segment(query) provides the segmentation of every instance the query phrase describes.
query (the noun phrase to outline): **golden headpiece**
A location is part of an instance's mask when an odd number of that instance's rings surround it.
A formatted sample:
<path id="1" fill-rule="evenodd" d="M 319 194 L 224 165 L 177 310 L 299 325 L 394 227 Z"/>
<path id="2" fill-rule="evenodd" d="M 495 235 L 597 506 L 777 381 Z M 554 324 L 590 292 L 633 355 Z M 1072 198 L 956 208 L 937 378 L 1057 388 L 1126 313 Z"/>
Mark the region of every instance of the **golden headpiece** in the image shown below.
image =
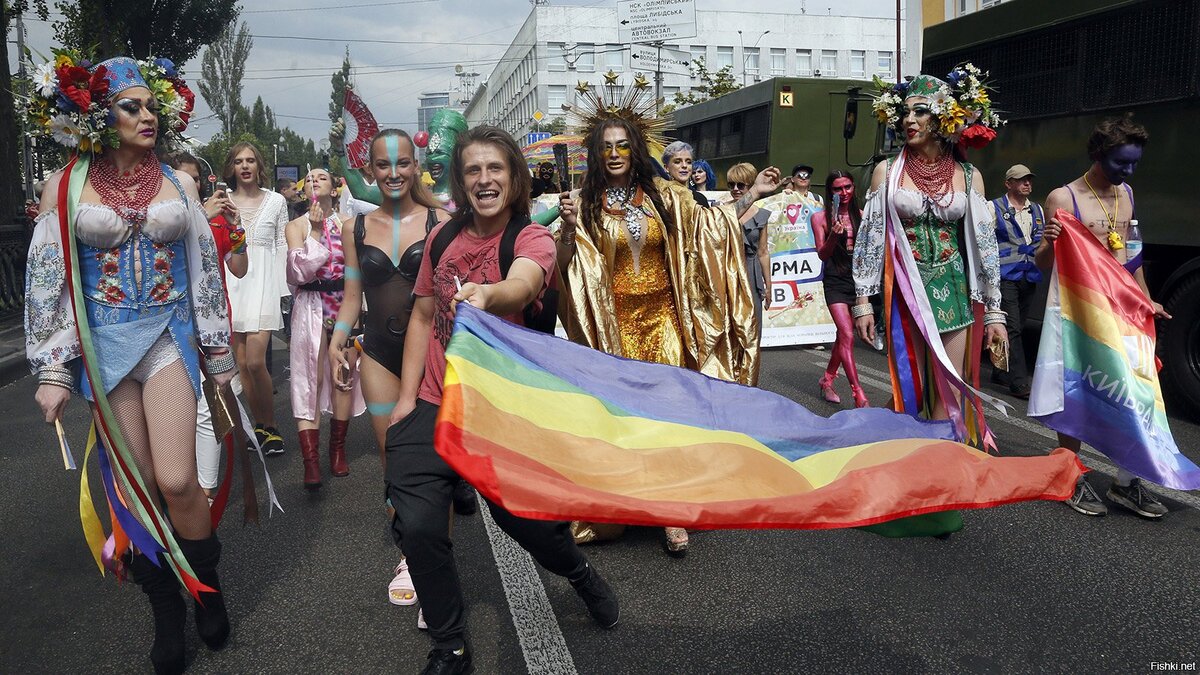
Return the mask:
<path id="1" fill-rule="evenodd" d="M 650 149 L 652 157 L 658 157 L 668 140 L 664 133 L 669 126 L 669 116 L 657 114 L 658 102 L 653 96 L 650 83 L 642 73 L 637 73 L 631 85 L 624 87 L 618 84 L 618 74 L 610 70 L 604 76 L 605 84 L 595 88 L 586 81 L 579 81 L 576 87 L 578 104 L 564 107 L 570 119 L 570 125 L 586 137 L 594 129 L 608 120 L 621 119 L 635 128 Z"/>

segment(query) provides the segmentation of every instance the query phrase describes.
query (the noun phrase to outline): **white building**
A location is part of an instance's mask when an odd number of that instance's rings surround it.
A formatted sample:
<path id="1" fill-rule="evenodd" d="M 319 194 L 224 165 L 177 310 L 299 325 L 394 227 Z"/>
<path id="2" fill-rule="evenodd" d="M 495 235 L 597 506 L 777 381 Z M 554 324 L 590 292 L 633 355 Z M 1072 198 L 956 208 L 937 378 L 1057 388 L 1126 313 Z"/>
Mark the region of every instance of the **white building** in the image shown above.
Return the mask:
<path id="1" fill-rule="evenodd" d="M 574 103 L 577 83 L 582 80 L 598 86 L 602 81 L 602 74 L 611 69 L 621 74 L 621 84 L 628 84 L 638 71 L 653 79 L 653 73 L 630 63 L 630 46 L 618 43 L 617 7 L 551 6 L 535 6 L 501 60 L 473 96 L 465 114 L 469 124 L 495 123 L 519 138 L 532 128 L 535 111 L 545 114 L 544 124 L 563 114 L 562 105 Z M 697 11 L 697 36 L 667 44 L 663 47 L 703 58 L 712 72 L 731 65 L 735 80 L 749 84 L 775 76 L 870 78 L 874 75 L 896 77 L 897 21 L 893 19 L 777 13 Z M 663 74 L 662 95 L 666 101 L 700 83 L 693 75 Z"/>

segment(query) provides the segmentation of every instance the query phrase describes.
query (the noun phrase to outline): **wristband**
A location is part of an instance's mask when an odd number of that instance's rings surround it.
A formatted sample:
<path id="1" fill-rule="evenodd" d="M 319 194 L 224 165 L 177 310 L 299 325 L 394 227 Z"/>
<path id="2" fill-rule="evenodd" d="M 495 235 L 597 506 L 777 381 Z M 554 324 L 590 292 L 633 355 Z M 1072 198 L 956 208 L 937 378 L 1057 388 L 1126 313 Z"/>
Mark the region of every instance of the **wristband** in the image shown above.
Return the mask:
<path id="1" fill-rule="evenodd" d="M 333 328 L 332 335 L 336 335 L 340 331 L 349 336 L 352 331 L 352 326 L 346 322 L 342 321 L 335 321 Z"/>
<path id="2" fill-rule="evenodd" d="M 347 280 L 361 280 L 362 278 L 360 271 L 355 267 L 347 265 L 344 268 L 344 278 Z"/>
<path id="3" fill-rule="evenodd" d="M 873 315 L 874 309 L 871 304 L 867 303 L 862 304 L 856 304 L 851 307 L 852 314 L 855 319 L 866 316 Z"/>

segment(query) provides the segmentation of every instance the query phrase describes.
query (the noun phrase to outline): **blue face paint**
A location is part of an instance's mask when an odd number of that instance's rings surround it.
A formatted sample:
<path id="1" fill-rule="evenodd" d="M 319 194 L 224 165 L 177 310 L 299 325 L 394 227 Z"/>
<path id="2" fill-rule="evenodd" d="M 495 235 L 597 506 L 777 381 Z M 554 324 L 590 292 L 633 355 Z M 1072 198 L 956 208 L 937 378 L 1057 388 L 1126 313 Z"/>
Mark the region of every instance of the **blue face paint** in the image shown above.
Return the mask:
<path id="1" fill-rule="evenodd" d="M 389 177 L 394 179 L 398 177 L 400 150 L 399 137 L 395 135 L 388 135 L 384 137 L 389 165 Z M 401 218 L 400 208 L 395 208 L 393 212 L 392 252 L 391 259 L 393 265 L 399 265 L 400 255 L 400 240 Z M 398 189 L 391 196 L 399 198 Z"/>
<path id="2" fill-rule="evenodd" d="M 1143 147 L 1130 143 L 1118 146 L 1101 157 L 1099 161 L 1101 170 L 1107 180 L 1114 185 L 1121 185 L 1134 173 L 1143 153 Z"/>

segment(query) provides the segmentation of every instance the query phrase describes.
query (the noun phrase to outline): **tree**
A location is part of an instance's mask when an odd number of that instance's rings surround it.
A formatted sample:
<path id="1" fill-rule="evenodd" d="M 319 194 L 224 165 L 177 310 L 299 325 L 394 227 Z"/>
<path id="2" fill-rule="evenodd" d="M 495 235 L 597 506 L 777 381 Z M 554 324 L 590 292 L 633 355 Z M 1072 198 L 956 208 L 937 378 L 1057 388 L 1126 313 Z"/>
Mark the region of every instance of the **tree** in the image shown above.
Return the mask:
<path id="1" fill-rule="evenodd" d="M 674 97 L 674 104 L 671 109 L 693 104 L 719 97 L 741 88 L 741 84 L 736 81 L 732 75 L 732 66 L 726 66 L 715 72 L 709 70 L 703 57 L 697 57 L 689 66 L 694 76 L 700 80 L 701 84 L 692 88 L 686 94 L 676 93 Z"/>
<path id="2" fill-rule="evenodd" d="M 207 48 L 203 57 L 199 85 L 200 93 L 214 113 L 222 121 L 225 137 L 231 137 L 238 125 L 238 113 L 244 109 L 241 102 L 243 74 L 253 42 L 247 26 L 243 21 L 235 32 L 231 22 Z"/>
<path id="3" fill-rule="evenodd" d="M 351 72 L 351 63 L 349 57 L 349 51 L 347 45 L 343 62 L 339 70 L 333 73 L 331 79 L 332 91 L 328 115 L 332 123 L 341 120 L 343 112 L 346 88 L 350 86 Z M 331 169 L 338 173 L 344 169 L 343 161 L 337 154 L 331 157 Z"/>
<path id="4" fill-rule="evenodd" d="M 10 75 L 11 71 L 7 46 L 0 54 L 0 119 L 0 174 L 8 177 L 0 187 L 0 225 L 6 225 L 18 214 L 23 203 L 23 181 L 15 178 L 23 175 L 21 168 L 21 126 L 15 98 L 10 92 L 18 92 Z M 0 4 L 0 25 L 3 29 L 3 33 L 6 37 L 13 16 L 33 9 L 43 21 L 48 17 L 48 8 L 45 0 L 9 2 L 2 0 Z M 25 56 L 18 54 L 18 59 Z"/>
<path id="5" fill-rule="evenodd" d="M 136 58 L 165 57 L 180 65 L 195 57 L 202 47 L 216 39 L 237 17 L 236 0 L 76 0 L 72 2 L 61 0 L 56 5 L 65 18 L 55 23 L 56 37 L 64 46 L 87 51 L 95 45 L 97 57 L 128 55 Z"/>
<path id="6" fill-rule="evenodd" d="M 542 131 L 548 132 L 552 135 L 558 135 L 566 133 L 567 129 L 567 122 L 565 116 L 559 116 L 554 118 L 549 122 L 540 126 Z"/>

